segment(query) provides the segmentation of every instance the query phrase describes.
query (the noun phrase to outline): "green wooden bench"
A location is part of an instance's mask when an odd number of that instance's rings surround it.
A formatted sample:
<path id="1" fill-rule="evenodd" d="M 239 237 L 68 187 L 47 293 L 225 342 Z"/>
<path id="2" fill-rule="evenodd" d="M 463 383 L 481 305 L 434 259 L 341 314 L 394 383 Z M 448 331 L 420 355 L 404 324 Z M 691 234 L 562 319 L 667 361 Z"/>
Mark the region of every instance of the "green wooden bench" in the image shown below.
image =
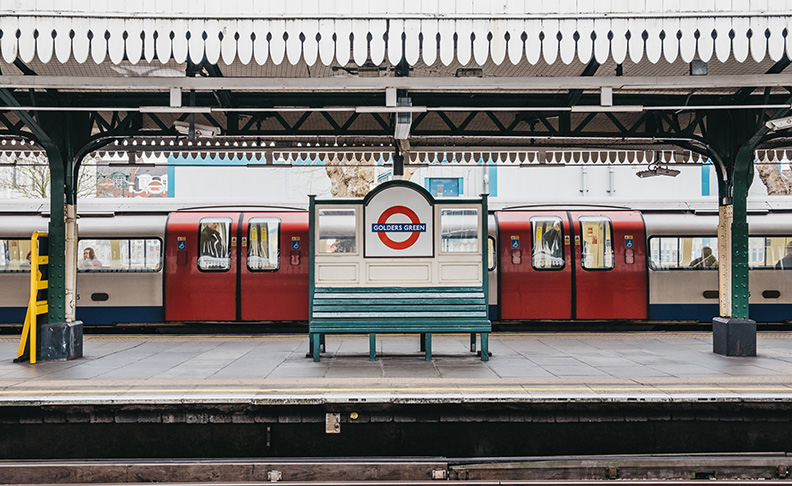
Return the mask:
<path id="1" fill-rule="evenodd" d="M 426 356 L 426 360 L 431 360 L 431 333 L 471 333 L 471 351 L 476 351 L 476 333 L 481 333 L 481 360 L 488 361 L 488 335 L 491 331 L 485 292 L 482 287 L 382 288 L 327 288 L 317 287 L 312 295 L 309 325 L 309 341 L 313 360 L 318 362 L 320 358 L 320 346 L 324 341 L 324 334 L 369 334 L 369 358 L 374 362 L 376 355 L 376 333 L 421 333 L 421 347 Z"/>

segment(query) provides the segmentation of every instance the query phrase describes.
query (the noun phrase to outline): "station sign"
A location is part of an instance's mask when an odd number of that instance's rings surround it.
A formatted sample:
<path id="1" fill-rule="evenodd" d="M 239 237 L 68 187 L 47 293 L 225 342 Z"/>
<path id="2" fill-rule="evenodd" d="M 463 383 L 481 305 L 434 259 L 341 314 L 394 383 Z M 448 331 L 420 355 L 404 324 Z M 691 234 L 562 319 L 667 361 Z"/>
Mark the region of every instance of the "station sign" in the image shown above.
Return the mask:
<path id="1" fill-rule="evenodd" d="M 411 187 L 394 185 L 386 188 L 374 195 L 367 203 L 364 213 L 365 257 L 433 257 L 434 222 L 433 204 Z"/>

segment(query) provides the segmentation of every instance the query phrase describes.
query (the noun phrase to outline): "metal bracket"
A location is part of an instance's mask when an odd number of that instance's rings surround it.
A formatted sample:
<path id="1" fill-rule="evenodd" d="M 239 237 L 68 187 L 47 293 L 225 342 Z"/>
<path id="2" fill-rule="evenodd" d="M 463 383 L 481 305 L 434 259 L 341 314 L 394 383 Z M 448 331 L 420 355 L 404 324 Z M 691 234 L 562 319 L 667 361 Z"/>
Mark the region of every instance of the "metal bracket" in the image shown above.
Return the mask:
<path id="1" fill-rule="evenodd" d="M 278 470 L 267 471 L 267 477 L 268 481 L 273 482 L 277 482 L 281 480 L 282 480 L 282 472 Z"/>
<path id="2" fill-rule="evenodd" d="M 340 429 L 341 413 L 327 413 L 325 423 L 325 432 L 329 434 L 334 433 L 341 433 Z"/>

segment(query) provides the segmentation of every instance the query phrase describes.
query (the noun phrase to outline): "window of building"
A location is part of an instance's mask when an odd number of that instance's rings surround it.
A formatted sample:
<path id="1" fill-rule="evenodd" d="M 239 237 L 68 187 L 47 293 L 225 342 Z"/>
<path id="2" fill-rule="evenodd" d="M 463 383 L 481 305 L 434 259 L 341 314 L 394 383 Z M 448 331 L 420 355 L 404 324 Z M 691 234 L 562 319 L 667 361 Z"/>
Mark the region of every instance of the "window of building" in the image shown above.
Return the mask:
<path id="1" fill-rule="evenodd" d="M 609 218 L 598 216 L 587 216 L 579 218 L 581 230 L 581 258 L 582 268 L 589 270 L 606 270 L 614 268 L 614 258 L 611 223 Z"/>
<path id="2" fill-rule="evenodd" d="M 229 236 L 231 224 L 231 218 L 201 218 L 199 226 L 199 249 L 198 268 L 202 271 L 226 271 L 230 269 Z"/>
<path id="3" fill-rule="evenodd" d="M 355 208 L 341 208 L 337 209 L 319 209 L 317 214 L 318 218 L 318 232 L 317 251 L 320 253 L 357 253 L 356 236 L 356 226 L 357 220 Z"/>
<path id="4" fill-rule="evenodd" d="M 718 265 L 718 251 L 717 238 L 713 236 L 698 236 L 694 237 L 652 237 L 649 242 L 650 260 L 650 268 L 657 270 L 670 269 L 716 269 Z"/>
<path id="5" fill-rule="evenodd" d="M 462 195 L 462 178 L 446 178 L 428 177 L 424 179 L 424 187 L 435 197 L 458 197 Z"/>
<path id="6" fill-rule="evenodd" d="M 254 271 L 273 271 L 279 268 L 279 246 L 280 239 L 279 234 L 280 220 L 276 218 L 253 218 L 249 221 L 248 236 L 247 265 L 249 270 Z"/>
<path id="7" fill-rule="evenodd" d="M 560 217 L 533 217 L 530 219 L 532 231 L 532 265 L 534 269 L 541 270 L 559 270 L 563 268 L 565 264 L 564 260 L 563 227 L 562 221 Z"/>
<path id="8" fill-rule="evenodd" d="M 9 239 L 5 240 L 0 240 L 0 272 L 30 272 L 30 252 L 31 246 L 30 239 Z"/>
<path id="9" fill-rule="evenodd" d="M 161 240 L 154 238 L 146 238 L 144 239 L 81 239 L 78 243 L 78 271 L 83 272 L 89 271 L 124 272 L 158 272 L 162 266 L 162 249 Z"/>
<path id="10" fill-rule="evenodd" d="M 441 226 L 441 252 L 448 253 L 455 253 L 478 252 L 478 232 L 479 226 L 478 209 L 472 208 L 466 208 L 462 209 L 442 209 L 440 214 Z"/>

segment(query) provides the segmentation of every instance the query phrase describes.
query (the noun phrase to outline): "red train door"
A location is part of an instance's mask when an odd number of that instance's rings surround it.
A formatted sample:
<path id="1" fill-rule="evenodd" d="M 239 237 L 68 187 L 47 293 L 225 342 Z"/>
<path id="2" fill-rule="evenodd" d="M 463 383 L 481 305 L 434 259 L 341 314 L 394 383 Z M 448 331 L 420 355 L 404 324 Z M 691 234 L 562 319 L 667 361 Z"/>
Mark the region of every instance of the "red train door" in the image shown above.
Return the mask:
<path id="1" fill-rule="evenodd" d="M 240 263 L 240 319 L 246 321 L 263 321 L 308 320 L 308 215 L 302 211 L 291 213 L 244 213 L 242 220 Z"/>
<path id="2" fill-rule="evenodd" d="M 571 247 L 569 220 L 566 211 L 504 211 L 497 214 L 500 246 L 499 257 L 500 319 L 571 319 L 573 315 L 573 254 Z"/>
<path id="3" fill-rule="evenodd" d="M 645 234 L 644 224 L 640 213 L 632 211 L 610 211 L 594 212 L 570 212 L 575 225 L 575 245 L 576 249 L 575 266 L 575 318 L 580 319 L 647 319 L 647 284 Z"/>
<path id="4" fill-rule="evenodd" d="M 165 319 L 169 321 L 234 321 L 237 317 L 237 274 L 238 262 L 237 241 L 240 212 L 205 213 L 201 212 L 176 212 L 169 216 L 166 235 L 165 298 Z"/>

